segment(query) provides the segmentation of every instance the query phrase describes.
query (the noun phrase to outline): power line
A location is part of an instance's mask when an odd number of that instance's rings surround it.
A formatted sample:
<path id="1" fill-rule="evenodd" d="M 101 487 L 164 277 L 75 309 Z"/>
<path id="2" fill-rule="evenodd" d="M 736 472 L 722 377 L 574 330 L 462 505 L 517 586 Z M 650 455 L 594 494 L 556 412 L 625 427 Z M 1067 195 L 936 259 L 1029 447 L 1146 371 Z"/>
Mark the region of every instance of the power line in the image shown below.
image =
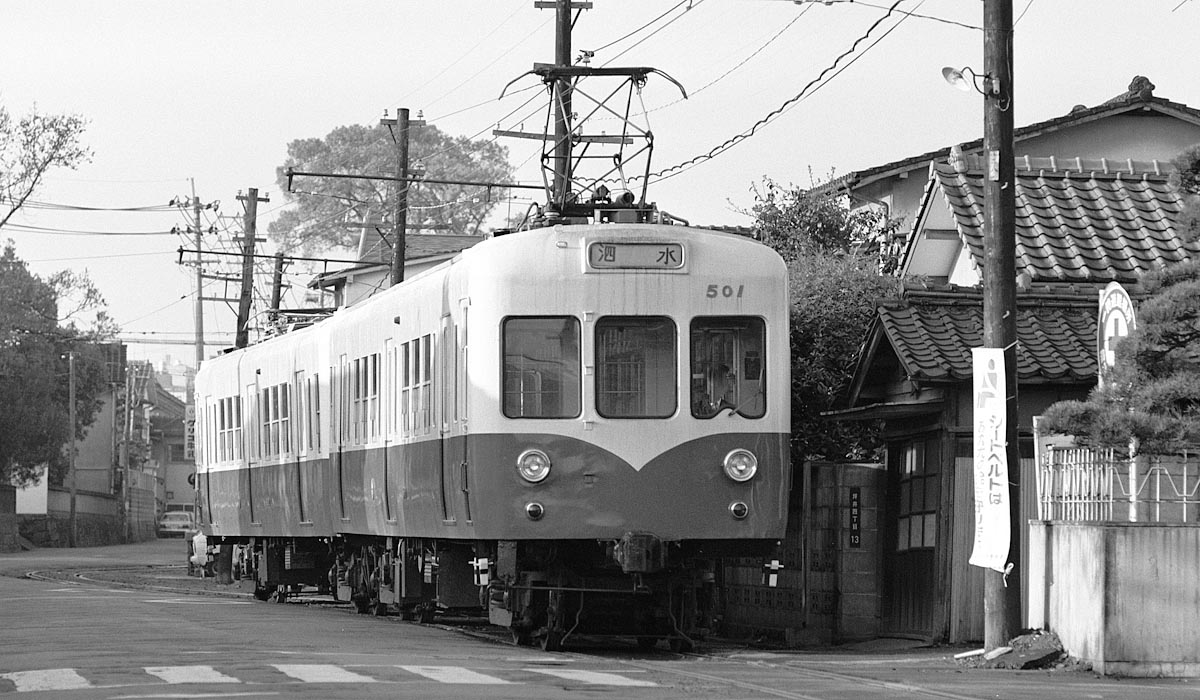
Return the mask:
<path id="1" fill-rule="evenodd" d="M 79 230 L 64 229 L 55 227 L 42 227 L 23 224 L 17 224 L 9 223 L 4 226 L 2 230 L 11 230 L 16 232 L 37 233 L 52 235 L 112 236 L 146 236 L 169 235 L 175 234 L 176 230 L 154 231 L 111 231 Z"/>
<path id="2" fill-rule="evenodd" d="M 860 54 L 839 69 L 842 59 L 855 53 L 862 42 L 869 38 L 873 31 L 894 13 L 897 7 L 903 0 L 896 0 L 884 15 L 871 24 L 864 34 L 854 41 L 851 46 L 836 57 L 831 64 L 801 89 L 799 93 L 784 101 L 780 106 L 757 121 L 748 129 L 732 137 L 705 153 L 647 176 L 631 176 L 627 180 L 636 180 L 644 178 L 656 178 L 656 182 L 677 175 L 701 162 L 711 159 L 756 134 L 759 128 L 769 123 L 799 101 L 818 89 L 830 80 L 872 48 L 908 18 L 905 16 Z"/>

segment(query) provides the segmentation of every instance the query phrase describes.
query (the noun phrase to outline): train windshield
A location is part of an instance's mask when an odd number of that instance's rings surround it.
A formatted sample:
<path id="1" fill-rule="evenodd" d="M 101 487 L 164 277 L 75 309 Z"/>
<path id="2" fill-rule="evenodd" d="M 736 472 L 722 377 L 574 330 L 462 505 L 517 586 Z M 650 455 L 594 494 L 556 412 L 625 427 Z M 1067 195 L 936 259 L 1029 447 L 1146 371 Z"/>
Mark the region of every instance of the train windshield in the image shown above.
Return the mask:
<path id="1" fill-rule="evenodd" d="M 674 415 L 677 405 L 677 377 L 676 326 L 671 319 L 663 317 L 606 317 L 598 320 L 595 327 L 595 380 L 597 413 L 607 418 L 660 418 Z"/>
<path id="2" fill-rule="evenodd" d="M 690 332 L 690 345 L 691 409 L 693 417 L 706 419 L 721 415 L 727 410 L 747 418 L 759 418 L 765 414 L 765 323 L 758 317 L 698 317 L 692 321 Z"/>
<path id="3" fill-rule="evenodd" d="M 516 317 L 506 319 L 503 326 L 503 411 L 507 418 L 571 418 L 579 416 L 581 411 L 580 324 L 575 317 Z"/>

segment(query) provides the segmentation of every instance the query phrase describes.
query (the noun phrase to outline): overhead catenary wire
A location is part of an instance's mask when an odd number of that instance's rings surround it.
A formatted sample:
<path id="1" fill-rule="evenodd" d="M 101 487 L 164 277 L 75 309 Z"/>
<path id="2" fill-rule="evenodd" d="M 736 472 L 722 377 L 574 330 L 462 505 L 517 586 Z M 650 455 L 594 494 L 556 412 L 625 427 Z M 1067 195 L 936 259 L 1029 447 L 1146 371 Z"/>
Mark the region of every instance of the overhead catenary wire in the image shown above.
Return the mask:
<path id="1" fill-rule="evenodd" d="M 645 177 L 652 178 L 654 183 L 677 175 L 728 150 L 739 143 L 755 135 L 759 129 L 817 90 L 856 61 L 904 22 L 906 15 L 869 46 L 843 66 L 838 67 L 842 60 L 854 54 L 861 43 L 869 39 L 874 30 L 890 17 L 904 0 L 896 0 L 884 15 L 871 24 L 866 31 L 814 78 L 810 81 L 796 94 L 786 100 L 778 107 L 756 121 L 752 126 L 709 150 L 680 163 L 646 176 L 631 176 L 628 180 L 639 180 Z"/>

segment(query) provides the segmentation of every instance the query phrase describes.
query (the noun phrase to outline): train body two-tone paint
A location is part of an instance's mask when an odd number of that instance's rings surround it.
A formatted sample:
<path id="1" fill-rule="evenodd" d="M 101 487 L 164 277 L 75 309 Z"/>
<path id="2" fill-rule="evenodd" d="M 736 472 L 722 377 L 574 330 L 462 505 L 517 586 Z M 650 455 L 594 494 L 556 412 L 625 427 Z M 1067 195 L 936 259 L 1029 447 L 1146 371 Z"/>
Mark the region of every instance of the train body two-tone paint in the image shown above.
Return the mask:
<path id="1" fill-rule="evenodd" d="M 511 627 L 516 640 L 556 648 L 570 634 L 620 634 L 687 647 L 710 626 L 721 556 L 763 556 L 784 534 L 789 489 L 788 434 L 790 419 L 787 281 L 784 263 L 769 247 L 736 235 L 657 224 L 559 225 L 487 239 L 445 263 L 307 327 L 204 362 L 196 381 L 198 478 L 203 524 L 211 542 L 243 543 L 260 597 L 282 596 L 299 584 L 319 585 L 367 610 L 428 616 L 446 608 L 483 607 L 494 622 Z"/>

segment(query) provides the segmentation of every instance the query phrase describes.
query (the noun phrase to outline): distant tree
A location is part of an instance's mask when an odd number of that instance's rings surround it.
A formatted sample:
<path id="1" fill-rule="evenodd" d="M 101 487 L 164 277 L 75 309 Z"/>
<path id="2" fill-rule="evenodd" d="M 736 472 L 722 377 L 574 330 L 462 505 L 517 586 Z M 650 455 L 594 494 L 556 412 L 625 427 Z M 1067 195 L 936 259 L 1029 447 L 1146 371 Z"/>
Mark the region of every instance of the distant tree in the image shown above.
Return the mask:
<path id="1" fill-rule="evenodd" d="M 880 273 L 880 244 L 897 226 L 875 212 L 850 212 L 836 195 L 822 191 L 784 188 L 769 179 L 755 189 L 755 236 L 779 252 L 788 264 L 791 307 L 792 449 L 795 464 L 807 458 L 867 459 L 876 446 L 876 424 L 827 420 L 820 413 L 843 407 L 863 341 L 876 313 L 876 302 L 896 292 L 896 279 Z M 885 271 L 894 268 L 894 264 L 884 264 Z"/>
<path id="2" fill-rule="evenodd" d="M 36 109 L 29 115 L 14 121 L 6 108 L 0 105 L 0 227 L 4 226 L 38 189 L 47 171 L 56 167 L 74 168 L 90 159 L 90 151 L 79 142 L 86 123 L 82 117 L 74 115 L 46 115 L 37 113 Z"/>
<path id="3" fill-rule="evenodd" d="M 1124 450 L 1133 445 L 1140 453 L 1169 453 L 1200 443 L 1200 262 L 1190 262 L 1172 267 L 1143 279 L 1149 294 L 1137 309 L 1137 326 L 1131 334 L 1116 344 L 1116 365 L 1103 387 L 1094 389 L 1086 401 L 1059 402 L 1051 406 L 1043 416 L 1045 430 L 1074 436 L 1096 447 Z"/>
<path id="4" fill-rule="evenodd" d="M 284 250 L 315 254 L 334 248 L 356 248 L 363 222 L 390 222 L 378 228 L 390 237 L 394 207 L 394 183 L 388 181 L 308 176 L 294 180 L 294 192 L 287 192 L 287 169 L 340 174 L 394 176 L 399 152 L 387 126 L 340 126 L 323 138 L 296 139 L 289 144 L 287 160 L 277 171 L 277 180 L 286 200 L 295 204 L 269 225 L 268 233 Z M 512 170 L 507 161 L 507 149 L 488 140 L 473 141 L 464 137 L 453 137 L 430 125 L 410 128 L 409 168 L 420 162 L 428 178 L 469 182 L 505 182 Z M 410 231 L 431 230 L 442 233 L 470 234 L 478 232 L 503 192 L 475 186 L 412 184 L 408 193 L 408 227 Z"/>
<path id="5" fill-rule="evenodd" d="M 39 475 L 43 466 L 49 466 L 51 482 L 61 483 L 69 461 L 63 447 L 71 442 L 72 429 L 69 424 L 69 352 L 75 352 L 76 408 L 75 439 L 81 439 L 98 411 L 107 380 L 103 355 L 97 342 L 111 336 L 115 328 L 101 309 L 88 329 L 80 328 L 74 320 L 59 317 L 59 297 L 73 297 L 72 313 L 95 312 L 104 302 L 86 276 L 61 273 L 46 281 L 32 274 L 9 242 L 0 255 L 0 343 L 0 395 L 3 405 L 0 414 L 0 481 L 23 484 Z"/>

